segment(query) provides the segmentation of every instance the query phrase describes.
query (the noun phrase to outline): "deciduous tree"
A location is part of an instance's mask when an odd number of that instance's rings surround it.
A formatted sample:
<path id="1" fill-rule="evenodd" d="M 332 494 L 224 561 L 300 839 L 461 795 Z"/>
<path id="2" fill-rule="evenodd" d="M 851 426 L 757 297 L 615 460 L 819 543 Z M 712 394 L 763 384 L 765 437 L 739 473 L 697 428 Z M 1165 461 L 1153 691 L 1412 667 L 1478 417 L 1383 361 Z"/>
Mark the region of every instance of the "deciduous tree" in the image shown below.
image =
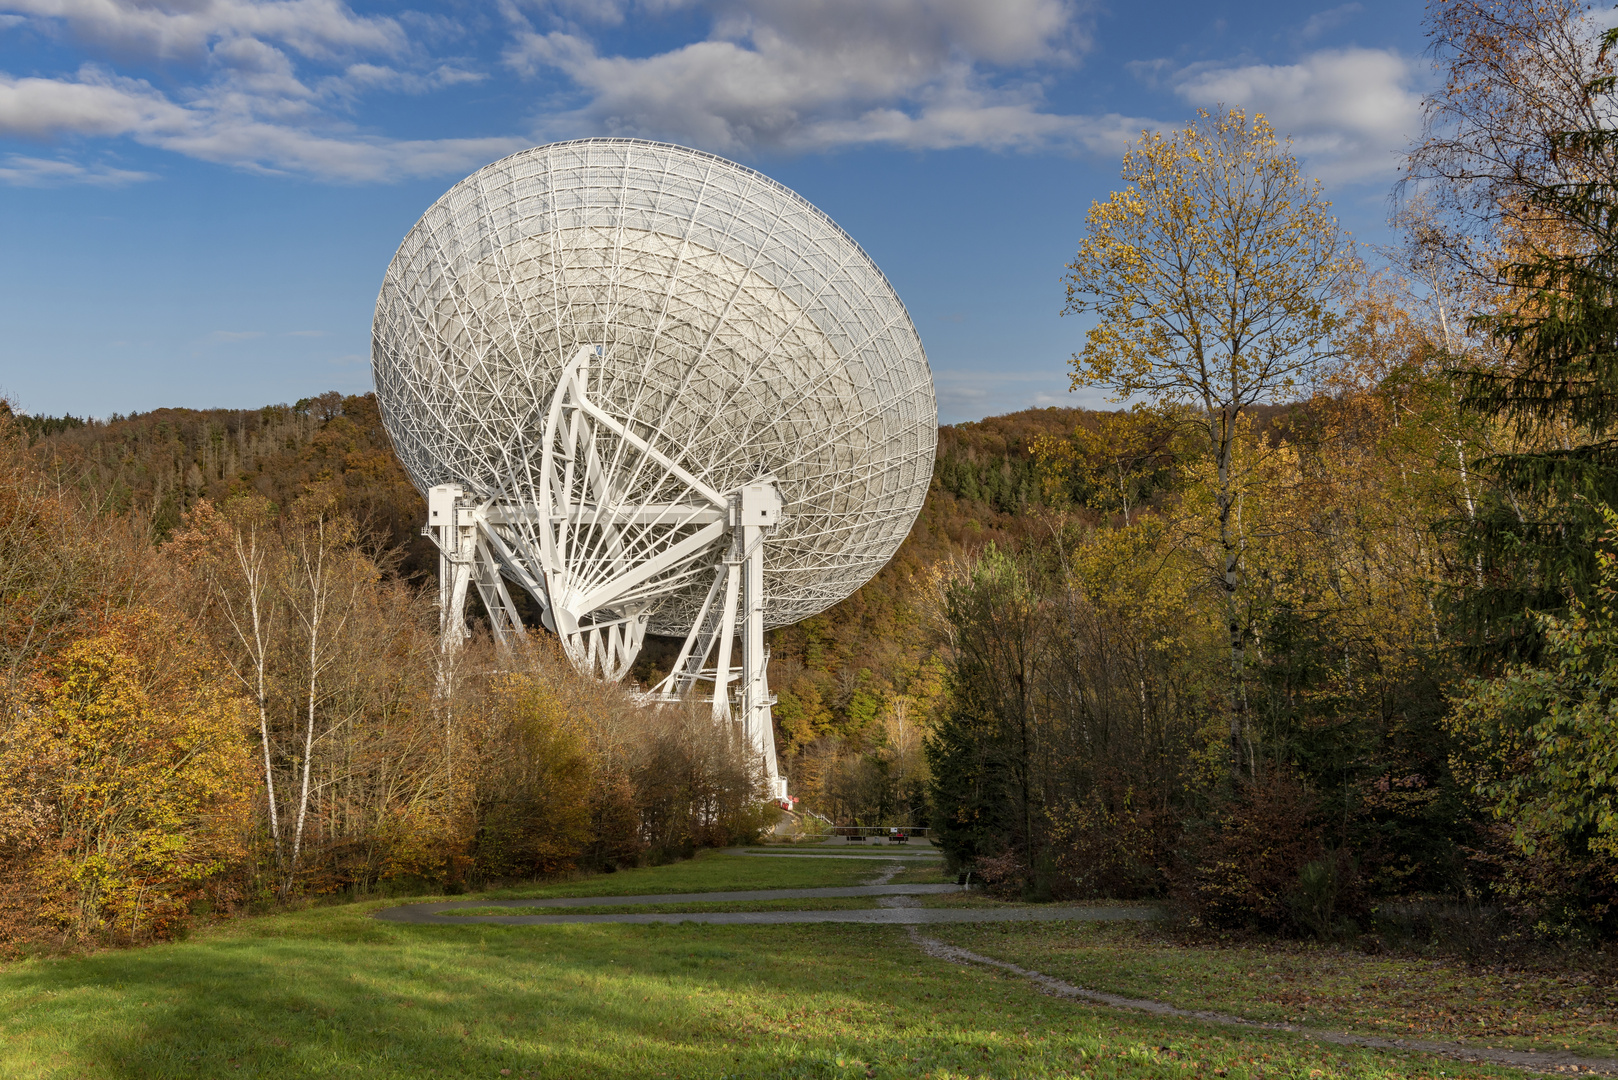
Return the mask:
<path id="1" fill-rule="evenodd" d="M 0 741 L 0 807 L 38 809 L 31 817 L 1 814 L 0 834 L 26 823 L 33 835 L 0 837 L 27 860 L 43 894 L 43 916 L 75 937 L 88 937 L 108 928 L 130 938 L 172 928 L 188 917 L 190 900 L 215 878 L 236 871 L 244 854 L 251 804 L 247 796 L 250 761 L 240 700 L 224 688 L 199 647 L 178 627 L 147 610 L 127 620 L 121 628 L 73 642 L 45 667 L 39 687 Z"/>
<path id="2" fill-rule="evenodd" d="M 1124 160 L 1123 177 L 1129 186 L 1090 208 L 1087 234 L 1068 269 L 1066 313 L 1095 316 L 1082 351 L 1074 357 L 1073 386 L 1108 386 L 1121 401 L 1138 397 L 1191 411 L 1212 476 L 1216 541 L 1221 555 L 1216 580 L 1226 597 L 1230 656 L 1230 732 L 1234 762 L 1245 734 L 1245 632 L 1241 608 L 1244 525 L 1241 508 L 1252 475 L 1238 448 L 1251 407 L 1295 394 L 1331 349 L 1331 336 L 1339 318 L 1335 300 L 1354 269 L 1352 253 L 1317 183 L 1309 182 L 1263 116 L 1234 109 L 1202 114 L 1196 124 L 1169 134 L 1147 132 Z"/>

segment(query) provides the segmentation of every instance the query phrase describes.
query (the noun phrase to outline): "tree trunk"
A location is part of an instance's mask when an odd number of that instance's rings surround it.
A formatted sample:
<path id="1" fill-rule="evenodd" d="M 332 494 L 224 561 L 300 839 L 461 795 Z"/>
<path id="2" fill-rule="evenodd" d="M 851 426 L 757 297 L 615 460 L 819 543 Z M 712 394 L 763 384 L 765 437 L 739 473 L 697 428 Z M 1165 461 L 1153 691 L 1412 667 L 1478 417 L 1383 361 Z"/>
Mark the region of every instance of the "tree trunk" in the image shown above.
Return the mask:
<path id="1" fill-rule="evenodd" d="M 1232 473 L 1236 418 L 1231 408 L 1227 407 L 1220 413 L 1217 451 L 1218 471 L 1218 490 L 1216 496 L 1222 564 L 1221 586 L 1225 594 L 1227 626 L 1230 651 L 1229 733 L 1232 776 L 1239 775 L 1242 769 L 1243 745 L 1246 737 L 1245 644 L 1239 600 L 1241 544 L 1234 515 L 1236 500 Z"/>

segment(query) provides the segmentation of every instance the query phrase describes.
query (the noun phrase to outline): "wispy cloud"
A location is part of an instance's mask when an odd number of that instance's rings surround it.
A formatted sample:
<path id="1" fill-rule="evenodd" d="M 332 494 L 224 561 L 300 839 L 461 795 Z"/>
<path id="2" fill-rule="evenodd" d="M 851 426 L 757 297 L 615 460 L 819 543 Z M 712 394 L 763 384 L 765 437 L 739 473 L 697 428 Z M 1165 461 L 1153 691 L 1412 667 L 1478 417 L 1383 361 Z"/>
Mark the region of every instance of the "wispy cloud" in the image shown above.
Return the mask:
<path id="1" fill-rule="evenodd" d="M 1345 3 L 1310 16 L 1296 32 L 1294 36 L 1298 42 L 1312 42 L 1337 29 L 1365 10 L 1360 2 Z"/>
<path id="2" fill-rule="evenodd" d="M 531 144 L 526 137 L 398 140 L 351 132 L 330 121 L 318 128 L 281 122 L 259 115 L 253 105 L 227 95 L 180 104 L 143 81 L 120 77 L 94 65 L 82 68 L 74 78 L 16 78 L 0 73 L 0 136 L 44 137 L 63 134 L 118 136 L 196 158 L 265 173 L 302 173 L 329 180 L 366 182 L 458 173 Z"/>
<path id="3" fill-rule="evenodd" d="M 265 331 L 228 331 L 220 330 L 212 332 L 209 336 L 210 340 L 217 342 L 228 343 L 261 338 L 265 336 Z"/>
<path id="4" fill-rule="evenodd" d="M 324 59 L 356 53 L 402 54 L 408 49 L 408 37 L 394 18 L 358 15 L 338 0 L 105 0 L 4 0 L 0 8 L 13 15 L 61 23 L 84 43 L 165 59 L 201 55 L 219 43 L 249 40 L 280 43 L 305 56 Z"/>
<path id="5" fill-rule="evenodd" d="M 1000 370 L 997 362 L 990 357 L 974 370 L 935 369 L 934 376 L 940 419 L 944 422 L 954 422 L 1010 412 L 1032 407 L 1061 406 L 1065 407 L 1114 408 L 1099 392 L 1068 393 L 1068 377 L 1061 371 Z"/>
<path id="6" fill-rule="evenodd" d="M 21 187 L 53 187 L 69 185 L 85 185 L 107 187 L 119 187 L 156 178 L 152 173 L 122 169 L 99 163 L 83 164 L 61 159 L 50 159 L 11 154 L 0 159 L 0 184 Z"/>
<path id="7" fill-rule="evenodd" d="M 506 40 L 499 71 L 542 84 L 545 104 L 525 129 L 466 138 L 398 139 L 355 123 L 359 103 L 372 95 L 424 95 L 486 81 L 492 73 L 445 50 L 475 32 L 448 17 L 418 12 L 359 14 L 341 0 L 0 0 L 0 18 L 74 43 L 97 60 L 70 71 L 0 75 L 0 137 L 40 140 L 122 140 L 236 168 L 356 184 L 458 174 L 546 138 L 605 133 L 662 137 L 733 155 L 769 149 L 803 152 L 858 146 L 1078 153 L 1113 158 L 1155 120 L 1114 112 L 1068 113 L 1051 105 L 1045 88 L 1079 69 L 1093 46 L 1091 0 L 532 0 L 500 0 L 495 31 Z M 1327 179 L 1363 179 L 1387 170 L 1418 117 L 1415 65 L 1393 51 L 1322 50 L 1286 65 L 1183 65 L 1141 60 L 1130 69 L 1192 104 L 1242 104 L 1265 111 Z M 0 184 L 131 183 L 151 175 L 38 154 L 14 157 L 0 166 Z M 620 55 L 599 43 L 607 28 L 668 17 L 703 26 L 701 39 L 651 55 Z M 1309 18 L 1294 37 L 1311 40 L 1359 10 L 1348 3 Z M 156 82 L 128 75 L 130 58 L 165 73 Z"/>

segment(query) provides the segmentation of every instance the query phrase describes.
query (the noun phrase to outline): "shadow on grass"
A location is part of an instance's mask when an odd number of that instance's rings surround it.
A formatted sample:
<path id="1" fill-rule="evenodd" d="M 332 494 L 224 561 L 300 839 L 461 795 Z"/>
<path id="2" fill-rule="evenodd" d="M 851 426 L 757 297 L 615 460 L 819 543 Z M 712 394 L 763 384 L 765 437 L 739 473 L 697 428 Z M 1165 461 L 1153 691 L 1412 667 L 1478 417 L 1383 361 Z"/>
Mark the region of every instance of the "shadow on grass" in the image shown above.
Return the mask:
<path id="1" fill-rule="evenodd" d="M 1170 1059 L 1200 1060 L 1238 1080 L 1263 1058 L 1253 1075 L 1316 1067 L 1333 1076 L 1436 1076 L 1395 1060 L 1267 1039 L 1225 1039 L 1196 1024 L 1101 1011 L 1041 996 L 1018 980 L 925 959 L 896 928 L 852 926 L 742 927 L 692 925 L 511 927 L 413 927 L 376 923 L 355 907 L 270 918 L 176 945 L 17 965 L 0 971 L 0 1075 L 7 1077 L 161 1078 L 224 1077 L 915 1077 L 937 1074 L 1043 1077 L 1072 1076 L 1079 1062 L 1105 1059 L 1117 1077 L 1184 1075 Z"/>
<path id="2" fill-rule="evenodd" d="M 917 975 L 870 969 L 878 954 L 896 945 L 892 930 L 842 927 L 817 935 L 702 926 L 504 928 L 382 927 L 350 915 L 317 911 L 290 918 L 284 936 L 223 936 L 168 946 L 18 966 L 0 976 L 5 1075 L 138 1077 L 459 1076 L 647 1076 L 793 1075 L 864 1076 L 873 1060 L 905 1057 L 906 1031 L 923 1019 L 893 1006 Z M 792 1024 L 824 1029 L 782 1042 Z"/>

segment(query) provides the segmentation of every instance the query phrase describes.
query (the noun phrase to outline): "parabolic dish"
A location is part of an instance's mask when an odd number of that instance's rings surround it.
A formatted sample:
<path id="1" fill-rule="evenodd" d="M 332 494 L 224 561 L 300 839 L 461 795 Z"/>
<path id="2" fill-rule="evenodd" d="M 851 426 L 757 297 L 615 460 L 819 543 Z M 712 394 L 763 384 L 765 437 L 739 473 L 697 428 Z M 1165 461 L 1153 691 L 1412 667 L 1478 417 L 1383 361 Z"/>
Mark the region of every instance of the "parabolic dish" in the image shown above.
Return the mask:
<path id="1" fill-rule="evenodd" d="M 784 505 L 780 523 L 765 540 L 765 623 L 777 627 L 814 615 L 851 594 L 893 556 L 922 506 L 933 470 L 937 407 L 925 353 L 911 320 L 889 282 L 857 243 L 807 200 L 759 173 L 716 156 L 669 144 L 627 139 L 588 139 L 541 146 L 494 162 L 459 183 L 432 205 L 404 240 L 386 271 L 373 328 L 373 372 L 384 423 L 405 469 L 418 489 L 454 482 L 479 497 L 533 505 L 547 412 L 565 367 L 581 348 L 600 348 L 591 366 L 591 394 L 691 474 L 722 493 L 765 475 L 776 480 Z M 705 593 L 708 580 L 677 582 L 649 613 L 652 633 L 685 634 Z"/>

